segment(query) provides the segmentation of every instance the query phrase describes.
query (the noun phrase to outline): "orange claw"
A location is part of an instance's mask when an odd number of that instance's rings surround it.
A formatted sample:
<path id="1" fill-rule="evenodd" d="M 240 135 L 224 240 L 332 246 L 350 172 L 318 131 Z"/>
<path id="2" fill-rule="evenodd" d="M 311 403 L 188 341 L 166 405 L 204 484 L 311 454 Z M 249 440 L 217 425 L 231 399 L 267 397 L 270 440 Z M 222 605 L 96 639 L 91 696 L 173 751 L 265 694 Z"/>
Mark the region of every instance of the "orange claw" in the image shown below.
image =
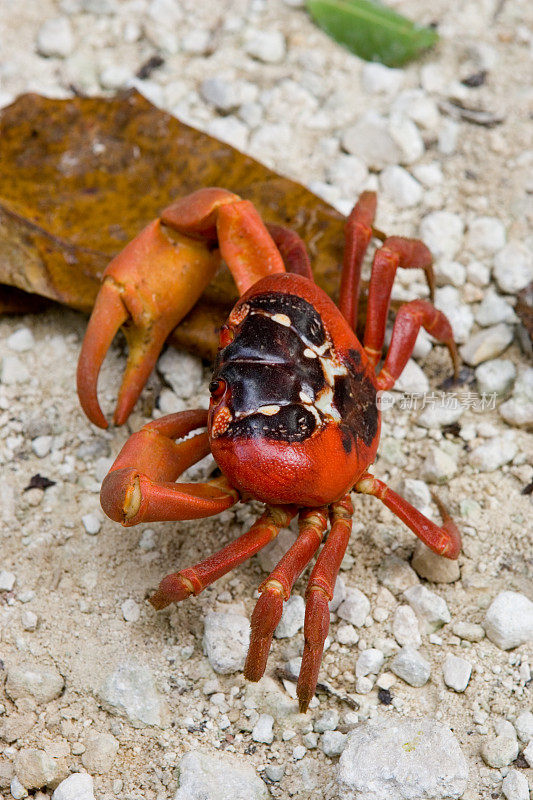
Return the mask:
<path id="1" fill-rule="evenodd" d="M 116 332 L 124 322 L 129 321 L 125 331 L 129 347 L 128 359 L 114 417 L 115 424 L 123 424 L 129 415 L 156 361 L 165 340 L 171 331 L 193 306 L 221 263 L 218 254 L 211 251 L 206 244 L 175 233 L 171 238 L 162 228 L 161 220 L 157 219 L 148 225 L 105 269 L 103 285 L 96 302 L 83 344 L 78 365 L 77 378 L 78 392 L 82 408 L 93 423 L 103 428 L 107 427 L 107 422 L 100 408 L 97 397 L 97 380 L 102 362 Z"/>

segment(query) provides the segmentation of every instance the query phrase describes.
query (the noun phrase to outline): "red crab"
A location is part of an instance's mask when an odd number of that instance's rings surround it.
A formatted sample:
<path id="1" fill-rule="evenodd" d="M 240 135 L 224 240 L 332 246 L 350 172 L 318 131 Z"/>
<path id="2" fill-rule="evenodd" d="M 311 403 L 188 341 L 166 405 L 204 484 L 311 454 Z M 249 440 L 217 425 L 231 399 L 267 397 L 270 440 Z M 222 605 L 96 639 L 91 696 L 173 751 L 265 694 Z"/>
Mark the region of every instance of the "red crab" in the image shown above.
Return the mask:
<path id="1" fill-rule="evenodd" d="M 306 250 L 299 237 L 282 227 L 265 226 L 252 204 L 221 188 L 203 189 L 171 205 L 116 257 L 107 268 L 82 348 L 78 370 L 78 390 L 82 406 L 93 423 L 107 426 L 95 393 L 99 369 L 112 339 L 122 323 L 131 349 L 114 419 L 118 425 L 126 420 L 168 334 L 194 304 L 224 258 L 241 294 L 220 334 L 220 348 L 214 365 L 209 412 L 194 410 L 172 414 L 146 425 L 128 440 L 103 483 L 100 502 L 109 517 L 127 526 L 149 521 L 203 518 L 220 512 L 250 497 L 266 503 L 266 510 L 250 530 L 201 563 L 165 577 L 151 601 L 156 610 L 197 593 L 264 547 L 296 514 L 299 518 L 299 537 L 259 588 L 261 595 L 252 614 L 250 644 L 244 675 L 255 682 L 263 675 L 273 635 L 294 583 L 321 545 L 329 522 L 329 534 L 307 582 L 303 661 L 297 687 L 300 709 L 305 712 L 315 691 L 323 647 L 329 625 L 329 603 L 352 528 L 352 491 L 376 496 L 435 552 L 455 560 L 460 550 L 460 533 L 445 509 L 438 504 L 444 521 L 440 528 L 368 471 L 376 456 L 380 431 L 379 391 L 392 388 L 413 350 L 420 325 L 448 347 L 457 371 L 457 355 L 449 320 L 427 300 L 409 301 L 398 310 L 386 359 L 375 374 L 382 352 L 392 284 L 398 267 L 422 268 L 433 288 L 432 258 L 422 241 L 385 236 L 373 227 L 377 196 L 365 191 L 348 218 L 339 307 L 313 282 Z M 373 235 L 383 241 L 373 258 L 364 344 L 355 336 L 362 259 Z M 200 484 L 175 483 L 181 473 L 211 451 L 223 476 Z M 207 426 L 207 431 L 185 439 L 192 431 Z"/>

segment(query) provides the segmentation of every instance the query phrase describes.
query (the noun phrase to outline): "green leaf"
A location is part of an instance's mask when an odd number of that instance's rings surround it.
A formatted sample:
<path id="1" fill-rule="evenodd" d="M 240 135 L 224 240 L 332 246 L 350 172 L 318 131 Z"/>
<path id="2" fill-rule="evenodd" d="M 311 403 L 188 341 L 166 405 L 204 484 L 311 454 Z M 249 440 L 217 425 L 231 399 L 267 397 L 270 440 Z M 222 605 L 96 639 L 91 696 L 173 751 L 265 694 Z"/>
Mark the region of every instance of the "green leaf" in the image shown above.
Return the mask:
<path id="1" fill-rule="evenodd" d="M 369 61 L 378 61 L 390 67 L 401 66 L 435 44 L 438 39 L 438 35 L 435 30 L 417 25 L 383 5 L 374 3 L 370 0 L 307 0 L 307 8 L 317 24 L 336 41 L 344 45 L 359 57 Z"/>

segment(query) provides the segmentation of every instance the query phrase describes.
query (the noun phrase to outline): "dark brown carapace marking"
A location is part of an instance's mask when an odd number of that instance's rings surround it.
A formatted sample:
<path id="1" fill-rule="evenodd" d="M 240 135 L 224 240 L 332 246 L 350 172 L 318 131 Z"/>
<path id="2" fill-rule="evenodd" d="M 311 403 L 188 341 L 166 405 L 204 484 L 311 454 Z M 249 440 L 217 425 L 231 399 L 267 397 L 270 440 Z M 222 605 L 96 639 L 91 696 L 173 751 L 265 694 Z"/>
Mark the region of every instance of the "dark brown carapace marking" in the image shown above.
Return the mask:
<path id="1" fill-rule="evenodd" d="M 360 437 L 368 447 L 376 434 L 378 423 L 375 387 L 364 373 L 359 352 L 353 350 L 344 359 L 336 352 L 318 313 L 308 301 L 296 295 L 269 292 L 257 295 L 236 308 L 234 339 L 218 353 L 211 385 L 213 397 L 223 398 L 223 403 L 216 416 L 212 433 L 216 437 L 223 435 L 232 438 L 250 438 L 261 437 L 276 441 L 303 442 L 329 423 L 339 424 L 343 435 L 343 447 L 350 453 L 355 439 Z"/>

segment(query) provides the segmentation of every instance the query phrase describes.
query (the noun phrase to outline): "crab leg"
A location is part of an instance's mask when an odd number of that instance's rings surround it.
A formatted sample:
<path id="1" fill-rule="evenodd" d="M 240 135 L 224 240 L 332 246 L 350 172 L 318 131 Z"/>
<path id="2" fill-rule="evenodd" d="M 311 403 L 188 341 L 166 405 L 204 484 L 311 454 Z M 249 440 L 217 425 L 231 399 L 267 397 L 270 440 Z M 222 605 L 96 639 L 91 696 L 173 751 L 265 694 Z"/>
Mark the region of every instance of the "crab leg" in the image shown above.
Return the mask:
<path id="1" fill-rule="evenodd" d="M 428 248 L 420 240 L 397 237 L 388 237 L 381 248 L 376 251 L 373 263 L 369 289 L 367 319 L 364 340 L 364 348 L 371 362 L 375 366 L 381 357 L 392 288 L 397 268 L 420 268 L 424 270 L 430 290 L 431 297 L 433 297 L 435 282 L 432 264 L 432 256 Z"/>
<path id="2" fill-rule="evenodd" d="M 162 580 L 158 589 L 149 601 L 158 611 L 173 602 L 179 602 L 192 594 L 197 595 L 209 585 L 260 550 L 270 541 L 276 537 L 281 529 L 287 525 L 297 512 L 297 508 L 290 506 L 267 507 L 263 514 L 248 531 L 213 555 L 198 564 L 167 576 Z"/>
<path id="3" fill-rule="evenodd" d="M 402 372 L 413 350 L 420 327 L 423 326 L 425 330 L 448 347 L 453 363 L 455 376 L 459 370 L 459 358 L 450 323 L 444 314 L 427 301 L 423 300 L 415 300 L 407 303 L 398 310 L 394 324 L 390 346 L 383 366 L 376 379 L 377 388 L 381 390 L 387 390 L 391 388 Z"/>
<path id="4" fill-rule="evenodd" d="M 299 518 L 299 534 L 297 539 L 280 561 L 268 578 L 260 586 L 258 590 L 261 594 L 252 614 L 250 644 L 244 670 L 245 677 L 252 681 L 258 681 L 264 673 L 273 635 L 282 615 L 283 602 L 289 598 L 293 585 L 320 545 L 327 526 L 327 508 L 318 508 L 301 512 Z"/>
<path id="5" fill-rule="evenodd" d="M 208 412 L 197 410 L 169 415 L 146 425 L 128 439 L 103 482 L 100 495 L 102 507 L 109 517 L 127 527 L 146 521 L 176 520 L 202 518 L 216 514 L 232 506 L 240 498 L 223 477 L 204 483 L 186 483 L 178 484 L 174 482 L 182 472 L 208 454 L 210 450 L 207 431 L 177 443 L 173 440 L 182 437 L 199 427 L 206 426 Z"/>
<path id="6" fill-rule="evenodd" d="M 269 223 L 266 226 L 282 256 L 287 271 L 294 274 L 298 274 L 308 278 L 314 280 L 309 256 L 304 242 L 297 233 L 283 226 Z"/>
<path id="7" fill-rule="evenodd" d="M 149 224 L 109 265 L 104 273 L 104 282 L 91 317 L 80 356 L 77 377 L 80 402 L 90 420 L 101 427 L 107 427 L 107 422 L 100 408 L 97 397 L 98 374 L 105 355 L 118 328 L 127 321 L 125 331 L 129 349 L 129 357 L 114 417 L 115 424 L 122 424 L 128 417 L 155 363 L 166 338 L 192 307 L 214 275 L 220 263 L 220 255 L 225 260 L 236 282 L 240 295 L 263 276 L 285 271 L 282 258 L 273 240 L 252 204 L 225 190 L 215 188 L 201 190 L 169 206 L 158 219 Z"/>
<path id="8" fill-rule="evenodd" d="M 416 536 L 434 552 L 450 559 L 457 559 L 461 548 L 461 536 L 456 524 L 449 514 L 444 504 L 434 495 L 433 496 L 443 519 L 443 524 L 439 527 L 381 481 L 367 472 L 358 482 L 355 487 L 356 491 L 374 496 L 379 499 L 414 532 Z"/>
<path id="9" fill-rule="evenodd" d="M 363 192 L 348 218 L 345 227 L 345 243 L 339 302 L 339 309 L 351 327 L 355 330 L 357 323 L 358 301 L 359 303 L 361 270 L 364 257 L 373 234 L 372 224 L 376 213 L 377 199 L 375 192 Z"/>
<path id="10" fill-rule="evenodd" d="M 305 713 L 315 692 L 325 639 L 328 633 L 330 616 L 329 603 L 333 596 L 336 579 L 351 534 L 352 524 L 353 504 L 348 494 L 343 499 L 333 504 L 330 509 L 331 529 L 327 540 L 317 560 L 309 580 L 306 593 L 306 606 L 304 628 L 305 642 L 301 668 L 297 686 L 300 712 Z"/>

